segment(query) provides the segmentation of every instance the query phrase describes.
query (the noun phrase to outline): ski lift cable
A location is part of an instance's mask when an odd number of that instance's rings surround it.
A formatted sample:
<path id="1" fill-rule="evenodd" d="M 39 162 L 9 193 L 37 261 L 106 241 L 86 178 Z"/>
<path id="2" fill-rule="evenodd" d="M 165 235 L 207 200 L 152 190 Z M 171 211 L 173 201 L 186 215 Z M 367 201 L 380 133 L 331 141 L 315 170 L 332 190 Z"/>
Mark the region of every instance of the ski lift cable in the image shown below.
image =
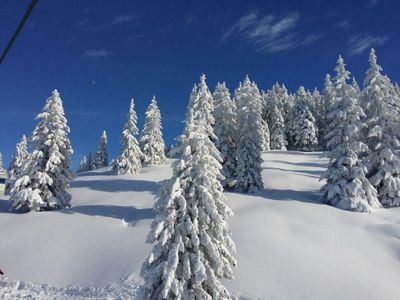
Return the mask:
<path id="1" fill-rule="evenodd" d="M 18 26 L 3 52 L 0 58 L 0 65 L 1 65 L 16 39 L 18 35 L 21 31 L 26 21 L 32 12 L 34 8 L 38 1 L 39 0 L 32 0 L 29 6 L 18 25 Z"/>

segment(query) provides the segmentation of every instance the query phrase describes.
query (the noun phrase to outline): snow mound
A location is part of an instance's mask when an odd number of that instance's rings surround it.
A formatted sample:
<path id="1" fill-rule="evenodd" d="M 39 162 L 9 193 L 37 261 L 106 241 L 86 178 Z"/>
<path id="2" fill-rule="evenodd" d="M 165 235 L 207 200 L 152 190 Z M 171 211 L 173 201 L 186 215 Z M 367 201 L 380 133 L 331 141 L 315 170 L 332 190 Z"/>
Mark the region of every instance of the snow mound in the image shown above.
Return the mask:
<path id="1" fill-rule="evenodd" d="M 20 281 L 9 281 L 4 279 L 0 279 L 0 299 L 6 300 L 21 299 L 38 299 L 53 300 L 63 299 L 67 300 L 71 299 L 78 300 L 90 299 L 94 300 L 99 299 L 119 300 L 128 299 L 135 299 L 139 287 L 136 285 L 126 285 L 114 284 L 103 287 L 72 287 L 74 286 L 59 288 L 44 284 L 35 283 Z"/>

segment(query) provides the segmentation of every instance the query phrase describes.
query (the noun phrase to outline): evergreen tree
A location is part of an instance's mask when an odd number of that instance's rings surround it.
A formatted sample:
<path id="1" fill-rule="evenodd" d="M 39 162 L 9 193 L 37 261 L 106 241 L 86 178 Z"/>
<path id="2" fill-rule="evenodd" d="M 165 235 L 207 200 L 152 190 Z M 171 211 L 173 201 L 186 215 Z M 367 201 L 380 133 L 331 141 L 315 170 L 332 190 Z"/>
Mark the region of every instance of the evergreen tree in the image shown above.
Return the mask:
<path id="1" fill-rule="evenodd" d="M 168 153 L 168 157 L 171 158 L 180 158 L 180 155 L 182 151 L 182 147 L 183 143 L 181 143 L 181 140 L 184 139 L 184 134 L 180 135 L 174 139 L 177 142 L 173 145 L 171 145 L 171 146 Z"/>
<path id="2" fill-rule="evenodd" d="M 252 88 L 252 97 L 256 99 L 255 100 L 259 108 L 258 108 L 260 112 L 261 116 L 261 131 L 262 135 L 261 146 L 261 151 L 266 151 L 270 150 L 270 134 L 269 130 L 268 123 L 262 119 L 263 103 L 262 95 L 259 90 L 254 80 L 251 84 Z"/>
<path id="3" fill-rule="evenodd" d="M 235 140 L 236 134 L 236 106 L 232 100 L 228 89 L 226 86 L 225 82 L 217 84 L 213 97 L 214 101 L 214 117 L 215 121 L 214 132 L 217 138 L 215 142 L 217 148 L 220 152 L 222 161 L 223 168 L 221 172 L 225 179 L 221 182 L 225 186 L 232 186 L 235 177 L 236 163 L 236 144 Z"/>
<path id="4" fill-rule="evenodd" d="M 266 90 L 268 91 L 263 91 L 261 96 L 262 98 L 262 118 L 266 123 L 267 121 L 268 126 L 270 126 L 270 106 L 272 95 L 272 91 L 270 90 Z"/>
<path id="5" fill-rule="evenodd" d="M 362 128 L 361 118 L 365 115 L 362 109 L 358 104 L 355 90 L 347 81 L 349 78 L 349 73 L 345 68 L 344 60 L 339 56 L 336 68 L 335 87 L 335 98 L 330 113 L 330 117 L 332 121 L 329 125 L 327 135 L 330 160 L 327 171 L 322 174 L 321 179 L 325 179 L 326 183 L 321 190 L 323 194 L 322 198 L 325 203 L 347 210 L 362 212 L 368 212 L 373 208 L 378 208 L 381 206 L 377 198 L 377 193 L 375 189 L 365 177 L 364 170 L 358 155 L 367 150 L 367 146 L 361 142 L 361 136 L 360 132 Z"/>
<path id="6" fill-rule="evenodd" d="M 306 151 L 314 151 L 318 144 L 318 129 L 316 124 L 316 120 L 313 115 L 310 108 L 305 89 L 301 86 L 297 91 L 295 104 L 291 112 L 291 115 L 289 119 L 288 130 L 288 137 L 291 145 L 295 150 Z"/>
<path id="7" fill-rule="evenodd" d="M 267 122 L 262 119 L 261 118 L 262 128 L 262 141 L 261 148 L 263 152 L 269 151 L 270 149 L 270 133 L 269 128 Z"/>
<path id="8" fill-rule="evenodd" d="M 315 124 L 318 129 L 318 135 L 317 137 L 319 146 L 322 148 L 324 147 L 324 131 L 323 129 L 325 121 L 325 109 L 324 96 L 320 94 L 320 93 L 317 88 L 315 88 L 312 94 L 312 100 L 314 109 L 313 110 L 310 106 L 310 111 L 315 119 Z M 314 147 L 314 150 L 316 150 L 316 147 Z"/>
<path id="9" fill-rule="evenodd" d="M 200 77 L 200 81 L 197 85 L 197 89 L 193 94 L 193 90 L 192 92 L 191 99 L 191 103 L 199 101 L 205 106 L 202 109 L 204 114 L 206 130 L 209 137 L 214 142 L 217 138 L 215 134 L 213 129 L 215 122 L 213 115 L 214 111 L 214 103 L 211 92 L 210 92 L 206 83 L 206 77 L 203 73 Z M 189 108 L 188 114 L 189 118 L 194 118 L 197 112 Z M 193 107 L 193 104 L 190 104 L 189 107 Z"/>
<path id="10" fill-rule="evenodd" d="M 170 152 L 171 158 L 180 158 L 185 142 L 186 137 L 185 136 L 183 132 L 182 134 L 176 137 L 175 139 L 176 143 L 172 148 Z M 191 103 L 195 101 L 195 100 L 198 96 L 197 86 L 198 85 L 194 84 L 189 98 L 189 102 L 188 109 L 186 113 L 186 118 L 187 120 L 190 116 L 192 112 L 191 113 L 190 107 Z"/>
<path id="11" fill-rule="evenodd" d="M 396 82 L 395 84 L 391 84 L 390 89 L 391 89 L 391 93 L 393 96 L 395 109 L 398 115 L 400 115 L 400 88 Z M 400 138 L 400 123 L 396 123 L 398 124 L 395 124 L 394 132 L 399 140 Z"/>
<path id="12" fill-rule="evenodd" d="M 231 299 L 230 295 L 219 279 L 231 279 L 233 275 L 233 266 L 237 265 L 234 256 L 235 246 L 230 236 L 227 220 L 233 214 L 227 205 L 222 186 L 219 181 L 222 167 L 218 159 L 218 151 L 209 136 L 209 125 L 207 103 L 207 97 L 197 97 L 190 103 L 187 115 L 182 148 L 181 158 L 173 164 L 173 176 L 161 190 L 154 207 L 157 213 L 148 237 L 149 241 L 154 243 L 154 248 L 142 267 L 142 273 L 145 282 L 141 290 L 140 299 Z"/>
<path id="13" fill-rule="evenodd" d="M 87 171 L 90 171 L 96 169 L 94 157 L 92 151 L 90 151 L 87 156 Z"/>
<path id="14" fill-rule="evenodd" d="M 352 82 L 351 84 L 355 92 L 358 99 L 360 100 L 361 92 L 360 88 L 355 78 L 356 77 L 352 77 Z M 359 104 L 361 104 L 360 102 Z"/>
<path id="15" fill-rule="evenodd" d="M 99 143 L 94 161 L 94 165 L 95 169 L 103 168 L 108 166 L 108 160 L 107 141 L 107 137 L 105 129 L 102 133 Z"/>
<path id="16" fill-rule="evenodd" d="M 329 74 L 326 74 L 324 85 L 323 99 L 324 105 L 324 116 L 323 120 L 324 120 L 322 128 L 323 144 L 325 150 L 330 150 L 327 145 L 329 138 L 327 138 L 328 128 L 329 124 L 333 121 L 334 114 L 331 114 L 332 110 L 334 106 L 335 96 L 335 89 L 330 76 Z"/>
<path id="17" fill-rule="evenodd" d="M 395 98 L 391 91 L 391 83 L 389 78 L 381 74 L 382 69 L 378 64 L 374 49 L 371 49 L 369 60 L 370 64 L 364 83 L 363 99 L 366 115 L 365 122 L 367 126 L 367 133 L 366 140 L 371 151 L 365 160 L 368 170 L 368 175 L 370 182 L 374 185 L 378 192 L 378 196 L 381 203 L 384 207 L 400 206 L 400 161 L 396 153 L 396 149 L 400 144 L 393 130 L 399 122 L 397 112 L 395 108 Z"/>
<path id="18" fill-rule="evenodd" d="M 398 96 L 400 96 L 400 87 L 398 83 L 395 83 L 394 88 L 394 89 Z"/>
<path id="19" fill-rule="evenodd" d="M 272 113 L 274 104 L 278 109 L 284 120 L 284 124 L 286 124 L 292 104 L 291 98 L 285 86 L 284 85 L 280 86 L 277 82 L 272 87 L 272 89 L 262 94 L 262 117 L 267 123 L 270 130 L 273 123 L 273 119 L 274 117 Z"/>
<path id="20" fill-rule="evenodd" d="M 271 105 L 274 103 L 277 105 L 278 109 L 283 117 L 283 106 L 282 100 L 280 96 L 281 96 L 281 90 L 279 84 L 276 82 L 272 87 L 271 91 L 272 90 L 273 91 L 274 99 L 270 101 Z"/>
<path id="21" fill-rule="evenodd" d="M 240 192 L 253 192 L 263 189 L 263 184 L 261 174 L 261 164 L 263 160 L 261 156 L 263 135 L 262 131 L 261 104 L 261 97 L 257 97 L 255 91 L 256 86 L 252 85 L 247 75 L 245 79 L 239 86 L 235 92 L 234 98 L 237 108 L 237 147 L 236 156 L 237 160 L 236 177 L 236 184 L 235 189 Z"/>
<path id="22" fill-rule="evenodd" d="M 88 164 L 88 160 L 85 154 L 80 161 L 77 171 L 77 173 L 80 173 L 85 172 L 90 170 L 90 165 Z"/>
<path id="23" fill-rule="evenodd" d="M 143 130 L 140 139 L 140 147 L 143 154 L 143 160 L 144 164 L 149 165 L 158 165 L 166 163 L 165 151 L 164 153 L 165 146 L 164 141 L 162 135 L 161 115 L 154 95 L 146 112 L 146 117 Z"/>
<path id="24" fill-rule="evenodd" d="M 134 174 L 138 173 L 141 169 L 141 160 L 143 156 L 138 143 L 136 136 L 138 134 L 137 121 L 137 115 L 134 108 L 134 100 L 132 97 L 130 104 L 130 108 L 128 114 L 128 119 L 124 126 L 121 138 L 122 147 L 119 155 L 114 161 L 112 171 L 115 174 Z"/>
<path id="25" fill-rule="evenodd" d="M 9 194 L 13 188 L 16 181 L 16 180 L 20 178 L 26 161 L 29 155 L 27 148 L 27 143 L 28 143 L 27 139 L 25 135 L 23 135 L 19 143 L 17 143 L 15 153 L 14 152 L 13 158 L 8 169 L 8 179 L 6 187 L 6 194 Z M 0 174 L 1 172 L 2 166 L 2 162 L 0 162 Z"/>
<path id="26" fill-rule="evenodd" d="M 3 160 L 1 152 L 0 153 L 0 174 L 5 174 L 6 172 L 5 168 L 3 166 Z"/>
<path id="27" fill-rule="evenodd" d="M 270 130 L 270 146 L 272 150 L 286 150 L 287 143 L 285 131 L 285 125 L 284 120 L 279 109 L 275 102 L 273 102 L 271 106 L 271 125 L 269 126 Z"/>
<path id="28" fill-rule="evenodd" d="M 312 100 L 311 98 L 312 104 L 312 106 L 314 109 L 315 118 L 318 119 L 318 118 L 322 119 L 324 114 L 324 108 L 325 110 L 324 104 L 323 97 L 319 92 L 317 88 L 315 88 L 312 94 Z"/>
<path id="29" fill-rule="evenodd" d="M 32 153 L 28 156 L 21 172 L 20 178 L 16 180 L 11 192 L 10 201 L 13 209 L 18 209 L 35 211 L 59 209 L 70 206 L 71 195 L 66 190 L 72 177 L 71 168 L 71 156 L 73 152 L 68 137 L 70 130 L 67 124 L 61 99 L 57 90 L 54 90 L 51 97 L 48 98 L 44 107 L 43 112 L 36 117 L 39 121 L 32 135 Z"/>
<path id="30" fill-rule="evenodd" d="M 284 120 L 284 121 L 286 125 L 288 120 L 290 109 L 291 111 L 291 105 L 290 98 L 288 94 L 288 92 L 284 84 L 281 86 L 277 83 L 272 87 L 275 92 L 276 97 L 277 101 L 276 102 L 278 106 L 278 108 Z"/>

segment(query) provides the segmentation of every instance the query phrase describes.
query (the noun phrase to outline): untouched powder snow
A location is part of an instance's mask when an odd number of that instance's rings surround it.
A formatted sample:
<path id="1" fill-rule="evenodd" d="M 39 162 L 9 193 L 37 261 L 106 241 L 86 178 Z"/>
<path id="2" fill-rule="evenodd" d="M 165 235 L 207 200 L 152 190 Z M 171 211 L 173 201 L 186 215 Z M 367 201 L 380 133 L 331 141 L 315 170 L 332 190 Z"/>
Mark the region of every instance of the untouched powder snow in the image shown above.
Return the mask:
<path id="1" fill-rule="evenodd" d="M 230 226 L 237 249 L 238 267 L 235 271 L 235 280 L 224 282 L 232 295 L 241 299 L 400 299 L 400 208 L 374 210 L 371 214 L 354 213 L 321 204 L 319 200 L 319 176 L 326 166 L 326 160 L 320 158 L 320 153 L 310 153 L 273 151 L 263 155 L 263 172 L 264 190 L 254 195 L 226 193 L 229 206 L 235 211 L 235 217 L 231 219 Z M 0 265 L 7 277 L 0 280 L 0 299 L 24 298 L 30 299 L 132 299 L 142 280 L 138 274 L 141 265 L 151 250 L 151 245 L 144 242 L 154 215 L 152 209 L 154 197 L 163 181 L 171 176 L 170 161 L 166 165 L 144 168 L 141 174 L 122 176 L 107 175 L 107 169 L 86 173 L 74 180 L 69 191 L 72 195 L 72 208 L 58 211 L 22 214 L 8 213 L 7 197 L 0 199 Z"/>

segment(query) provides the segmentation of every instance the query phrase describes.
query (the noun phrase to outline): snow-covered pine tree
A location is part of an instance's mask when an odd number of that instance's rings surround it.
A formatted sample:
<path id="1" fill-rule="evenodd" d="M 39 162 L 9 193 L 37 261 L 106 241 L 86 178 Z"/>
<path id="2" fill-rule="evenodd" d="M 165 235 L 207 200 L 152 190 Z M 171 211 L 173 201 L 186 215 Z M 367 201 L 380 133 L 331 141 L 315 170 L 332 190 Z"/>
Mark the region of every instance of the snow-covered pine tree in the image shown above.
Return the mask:
<path id="1" fill-rule="evenodd" d="M 280 111 L 283 118 L 284 118 L 285 124 L 287 124 L 288 119 L 292 104 L 289 97 L 288 92 L 284 84 L 283 83 L 281 87 L 278 83 L 276 83 L 273 88 L 277 97 L 277 101 L 279 110 Z"/>
<path id="2" fill-rule="evenodd" d="M 321 148 L 323 148 L 324 142 L 324 137 L 323 135 L 324 133 L 322 129 L 324 126 L 325 108 L 324 99 L 323 95 L 321 95 L 317 88 L 315 88 L 312 94 L 312 96 L 313 110 L 310 106 L 310 110 L 312 114 L 316 121 L 315 123 L 318 129 L 318 143 Z"/>
<path id="3" fill-rule="evenodd" d="M 182 134 L 173 139 L 177 142 L 173 145 L 171 145 L 171 146 L 168 153 L 168 157 L 171 158 L 180 158 L 180 155 L 182 151 L 182 147 L 180 147 L 184 144 L 180 141 L 183 139 L 184 139 L 184 135 Z"/>
<path id="4" fill-rule="evenodd" d="M 323 119 L 324 111 L 324 104 L 323 97 L 320 93 L 317 88 L 315 88 L 311 96 L 312 96 L 311 100 L 312 104 L 312 106 L 314 109 L 313 113 L 315 118 L 318 119 L 318 118 L 322 120 Z"/>
<path id="5" fill-rule="evenodd" d="M 261 149 L 264 153 L 265 152 L 270 150 L 270 133 L 269 128 L 267 122 L 262 119 L 261 118 L 262 128 L 262 140 Z"/>
<path id="6" fill-rule="evenodd" d="M 200 77 L 200 82 L 196 85 L 194 87 L 190 96 L 188 108 L 186 115 L 186 120 L 191 120 L 196 117 L 197 111 L 196 112 L 193 107 L 196 107 L 195 103 L 202 103 L 202 113 L 204 116 L 204 125 L 209 138 L 212 141 L 216 144 L 217 138 L 214 132 L 214 128 L 215 122 L 213 114 L 214 114 L 214 101 L 211 93 L 206 83 L 206 77 L 203 73 Z M 184 132 L 180 137 L 179 140 L 180 145 L 185 145 L 187 138 Z M 216 159 L 222 162 L 220 154 L 217 148 Z M 209 150 L 212 152 L 215 150 L 211 149 Z M 223 180 L 222 176 L 220 180 Z"/>
<path id="7" fill-rule="evenodd" d="M 3 160 L 1 152 L 0 153 L 0 174 L 5 174 L 6 172 L 5 168 L 3 166 Z"/>
<path id="8" fill-rule="evenodd" d="M 94 162 L 95 169 L 104 168 L 102 167 L 107 167 L 109 162 L 108 162 L 107 137 L 105 129 L 102 133 L 96 153 L 95 157 Z"/>
<path id="9" fill-rule="evenodd" d="M 367 126 L 367 131 L 366 140 L 370 149 L 370 153 L 365 160 L 368 171 L 368 178 L 378 191 L 378 197 L 382 205 L 386 207 L 400 206 L 400 161 L 396 151 L 400 144 L 393 130 L 399 122 L 399 117 L 395 108 L 395 100 L 394 96 L 391 92 L 391 83 L 389 78 L 381 74 L 382 68 L 378 65 L 376 55 L 374 49 L 371 49 L 369 60 L 371 66 L 366 73 L 364 84 L 364 88 L 362 97 L 366 115 L 365 122 Z"/>
<path id="10" fill-rule="evenodd" d="M 214 120 L 215 118 L 214 132 L 217 137 L 215 144 L 221 155 L 222 163 L 223 168 L 221 172 L 225 179 L 221 182 L 225 187 L 232 186 L 235 178 L 236 164 L 236 144 L 235 140 L 236 136 L 236 108 L 235 104 L 231 99 L 230 93 L 224 82 L 217 84 L 215 91 L 213 94 L 214 104 Z"/>
<path id="11" fill-rule="evenodd" d="M 270 134 L 269 130 L 268 123 L 261 118 L 261 130 L 262 134 L 261 149 L 262 152 L 270 150 Z M 252 88 L 252 97 L 256 100 L 254 100 L 257 104 L 259 107 L 261 117 L 262 115 L 263 107 L 263 103 L 262 96 L 254 80 L 251 84 Z M 283 102 L 282 104 L 282 110 L 283 108 Z M 278 87 L 280 86 L 277 83 Z"/>
<path id="12" fill-rule="evenodd" d="M 173 176 L 161 190 L 154 207 L 158 215 L 153 222 L 148 240 L 154 243 L 154 248 L 142 267 L 142 273 L 145 282 L 140 292 L 140 299 L 231 299 L 229 294 L 219 279 L 231 279 L 233 275 L 233 267 L 237 264 L 234 256 L 235 246 L 230 236 L 227 220 L 233 214 L 227 205 L 222 186 L 219 181 L 222 167 L 218 159 L 219 153 L 209 136 L 206 97 L 196 97 L 190 104 L 186 119 L 181 158 L 173 164 Z"/>
<path id="13" fill-rule="evenodd" d="M 273 150 L 286 150 L 287 143 L 286 134 L 285 123 L 280 111 L 277 106 L 275 101 L 273 97 L 272 99 L 270 119 L 271 124 L 269 125 L 270 133 L 270 148 Z"/>
<path id="14" fill-rule="evenodd" d="M 176 137 L 175 139 L 176 143 L 172 148 L 169 154 L 171 158 L 180 158 L 182 150 L 185 143 L 185 136 L 183 132 L 182 134 Z M 197 86 L 198 85 L 194 84 L 189 99 L 189 104 L 188 109 L 186 113 L 186 118 L 187 120 L 190 116 L 191 112 L 190 107 L 190 103 L 192 103 L 198 96 L 197 90 Z"/>
<path id="15" fill-rule="evenodd" d="M 394 89 L 398 96 L 400 96 L 400 87 L 398 83 L 396 82 L 394 85 Z"/>
<path id="16" fill-rule="evenodd" d="M 158 165 L 166 163 L 165 151 L 165 146 L 162 134 L 161 114 L 154 95 L 146 112 L 146 116 L 143 130 L 142 131 L 139 143 L 141 150 L 143 154 L 143 163 L 146 165 Z"/>
<path id="17" fill-rule="evenodd" d="M 77 173 L 80 173 L 85 172 L 90 170 L 90 165 L 88 164 L 88 160 L 86 155 L 84 155 L 80 161 L 77 171 Z"/>
<path id="18" fill-rule="evenodd" d="M 333 83 L 332 83 L 330 74 L 326 74 L 325 80 L 324 83 L 323 100 L 324 104 L 324 116 L 323 121 L 324 119 L 323 126 L 319 129 L 322 131 L 323 147 L 326 150 L 330 150 L 327 145 L 327 144 L 329 140 L 326 136 L 328 132 L 328 127 L 330 123 L 331 123 L 334 116 L 331 112 L 334 106 L 335 96 L 335 89 Z"/>
<path id="19" fill-rule="evenodd" d="M 270 102 L 272 90 L 267 90 L 267 91 L 263 91 L 261 92 L 262 102 L 262 118 L 269 126 L 270 116 Z"/>
<path id="20" fill-rule="evenodd" d="M 359 86 L 354 76 L 353 75 L 351 84 L 358 98 L 360 98 L 361 94 L 361 91 Z"/>
<path id="21" fill-rule="evenodd" d="M 310 108 L 314 111 L 315 110 L 314 101 L 313 103 L 314 98 L 313 100 L 313 95 L 309 89 L 307 89 L 306 92 L 306 98 L 308 102 Z M 295 97 L 296 99 L 296 96 Z"/>
<path id="22" fill-rule="evenodd" d="M 36 211 L 59 209 L 70 206 L 71 195 L 66 190 L 72 177 L 71 168 L 71 156 L 73 152 L 68 137 L 70 130 L 67 124 L 61 99 L 57 90 L 54 90 L 51 97 L 48 98 L 42 112 L 36 117 L 39 121 L 32 135 L 32 152 L 28 157 L 24 165 L 20 178 L 16 180 L 11 192 L 10 201 L 13 209 L 18 209 Z"/>
<path id="23" fill-rule="evenodd" d="M 275 83 L 270 90 L 262 93 L 262 116 L 263 120 L 267 121 L 269 128 L 271 128 L 273 122 L 272 120 L 273 116 L 272 115 L 273 105 L 277 105 L 278 110 L 284 119 L 284 123 L 286 123 L 291 106 L 290 96 L 289 96 L 286 88 L 283 84 L 282 87 L 277 83 Z"/>
<path id="24" fill-rule="evenodd" d="M 400 87 L 398 83 L 394 83 L 396 84 L 392 85 L 393 88 L 393 92 L 396 98 L 396 108 L 399 113 L 400 113 Z"/>
<path id="25" fill-rule="evenodd" d="M 391 87 L 391 93 L 393 96 L 395 104 L 394 103 L 395 108 L 394 108 L 397 112 L 398 115 L 400 115 L 400 88 L 397 83 L 393 84 L 392 82 Z M 400 124 L 396 124 L 396 128 L 394 128 L 395 133 L 398 139 L 400 139 Z"/>
<path id="26" fill-rule="evenodd" d="M 262 130 L 261 105 L 261 97 L 255 97 L 254 86 L 250 81 L 248 75 L 235 91 L 234 97 L 237 108 L 237 132 L 236 143 L 237 147 L 236 156 L 237 165 L 236 172 L 236 181 L 235 190 L 241 192 L 254 192 L 263 189 L 263 182 L 261 176 L 261 164 L 263 160 L 261 156 L 263 135 Z"/>
<path id="27" fill-rule="evenodd" d="M 20 178 L 23 170 L 23 168 L 29 155 L 27 148 L 28 141 L 25 135 L 23 135 L 19 143 L 16 144 L 16 149 L 11 162 L 8 169 L 8 179 L 5 191 L 7 195 L 8 194 L 10 193 L 16 181 L 16 180 Z M 0 164 L 0 171 L 1 169 L 1 162 Z"/>
<path id="28" fill-rule="evenodd" d="M 132 97 L 130 104 L 127 121 L 124 126 L 124 129 L 122 133 L 121 140 L 122 147 L 119 156 L 114 160 L 113 164 L 112 173 L 115 174 L 135 174 L 139 172 L 142 168 L 141 161 L 143 155 L 136 137 L 138 133 L 137 122 L 137 115 L 134 108 L 134 100 Z"/>
<path id="29" fill-rule="evenodd" d="M 87 156 L 87 171 L 88 171 L 96 169 L 94 157 L 92 151 L 90 151 Z"/>
<path id="30" fill-rule="evenodd" d="M 203 73 L 200 77 L 200 81 L 197 85 L 197 91 L 195 95 L 194 99 L 203 103 L 204 104 L 203 111 L 204 109 L 205 126 L 210 139 L 215 142 L 216 138 L 215 134 L 213 129 L 215 122 L 213 115 L 214 111 L 214 103 L 211 92 L 210 91 L 206 83 L 206 77 Z M 191 113 L 195 113 L 197 112 L 193 112 Z M 196 99 L 199 98 L 200 100 Z"/>
<path id="31" fill-rule="evenodd" d="M 302 85 L 298 90 L 296 94 L 296 98 L 295 103 L 290 115 L 288 126 L 288 136 L 289 142 L 292 148 L 296 150 L 305 151 L 314 151 L 318 145 L 318 130 L 315 119 L 309 106 L 309 100 L 308 102 L 306 91 Z"/>
<path id="32" fill-rule="evenodd" d="M 274 83 L 271 90 L 274 92 L 275 96 L 276 94 L 275 103 L 277 104 L 278 108 L 282 115 L 283 117 L 283 105 L 284 107 L 281 97 L 281 88 L 278 82 Z"/>
<path id="33" fill-rule="evenodd" d="M 345 68 L 345 63 L 340 55 L 335 68 L 336 73 L 335 82 L 335 97 L 330 114 L 331 121 L 328 128 L 327 138 L 329 139 L 328 146 L 331 150 L 328 154 L 330 159 L 327 171 L 322 174 L 321 179 L 326 179 L 326 184 L 321 188 L 323 202 L 342 209 L 360 212 L 370 212 L 372 208 L 377 208 L 381 207 L 377 197 L 376 189 L 370 184 L 364 173 L 364 169 L 358 154 L 367 150 L 367 146 L 361 142 L 361 132 L 362 125 L 361 118 L 365 116 L 362 108 L 357 104 L 356 92 L 352 86 L 346 82 L 349 78 L 349 73 Z"/>

